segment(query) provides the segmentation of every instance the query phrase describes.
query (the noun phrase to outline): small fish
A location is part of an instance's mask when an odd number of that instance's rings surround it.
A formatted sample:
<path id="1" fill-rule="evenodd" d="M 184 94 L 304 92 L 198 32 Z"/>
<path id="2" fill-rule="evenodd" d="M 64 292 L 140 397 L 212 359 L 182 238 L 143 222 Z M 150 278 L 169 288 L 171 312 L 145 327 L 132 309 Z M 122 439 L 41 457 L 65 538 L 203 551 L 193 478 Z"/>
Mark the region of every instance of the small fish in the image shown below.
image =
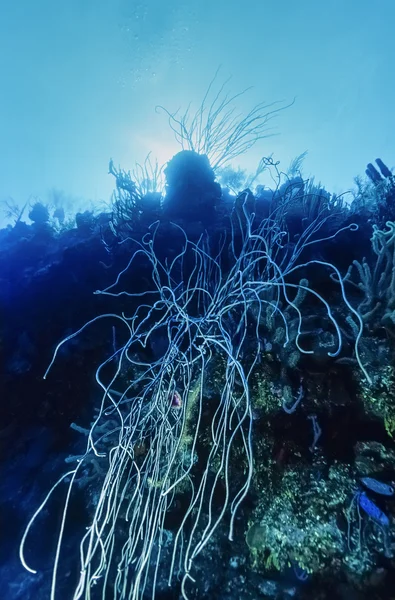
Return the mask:
<path id="1" fill-rule="evenodd" d="M 182 407 L 182 398 L 178 391 L 175 390 L 172 397 L 171 403 L 171 407 L 177 409 L 181 409 Z"/>
<path id="2" fill-rule="evenodd" d="M 361 480 L 362 483 L 365 487 L 378 494 L 386 496 L 390 496 L 394 495 L 394 488 L 390 485 L 379 481 L 373 478 L 369 477 L 362 477 Z"/>

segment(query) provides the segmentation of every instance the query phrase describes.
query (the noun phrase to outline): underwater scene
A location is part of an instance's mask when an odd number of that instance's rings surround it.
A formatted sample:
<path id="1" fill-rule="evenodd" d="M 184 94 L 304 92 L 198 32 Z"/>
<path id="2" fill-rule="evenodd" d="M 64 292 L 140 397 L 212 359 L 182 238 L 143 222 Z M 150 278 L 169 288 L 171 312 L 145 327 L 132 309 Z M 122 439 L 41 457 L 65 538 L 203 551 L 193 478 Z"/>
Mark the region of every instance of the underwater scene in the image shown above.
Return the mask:
<path id="1" fill-rule="evenodd" d="M 1 8 L 0 189 L 0 600 L 395 600 L 395 160 L 394 3 L 390 0 L 267 1 L 93 0 L 18 0 Z"/>

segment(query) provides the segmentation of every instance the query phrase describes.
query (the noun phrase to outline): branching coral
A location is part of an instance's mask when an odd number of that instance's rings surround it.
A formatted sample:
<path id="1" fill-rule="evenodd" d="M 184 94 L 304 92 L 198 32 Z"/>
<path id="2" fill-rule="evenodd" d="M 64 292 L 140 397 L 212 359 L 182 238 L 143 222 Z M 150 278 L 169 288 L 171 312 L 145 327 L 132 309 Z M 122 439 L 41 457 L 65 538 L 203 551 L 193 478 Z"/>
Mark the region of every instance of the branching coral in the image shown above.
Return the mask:
<path id="1" fill-rule="evenodd" d="M 388 230 L 381 230 L 374 224 L 373 229 L 373 235 L 371 239 L 373 252 L 377 256 L 373 268 L 364 257 L 362 262 L 354 260 L 344 279 L 363 292 L 364 298 L 357 308 L 364 322 L 373 330 L 383 326 L 391 336 L 395 336 L 395 222 L 387 221 L 386 226 Z M 360 280 L 357 284 L 351 278 L 354 266 L 357 270 Z"/>
<path id="2" fill-rule="evenodd" d="M 157 110 L 163 110 L 168 116 L 169 124 L 175 135 L 177 142 L 181 145 L 182 149 L 191 150 L 199 154 L 206 154 L 214 170 L 219 169 L 254 146 L 259 140 L 269 136 L 268 123 L 277 113 L 287 107 L 278 107 L 276 102 L 268 104 L 263 102 L 256 105 L 244 117 L 236 112 L 235 101 L 247 91 L 247 89 L 231 96 L 225 89 L 229 79 L 222 84 L 216 93 L 213 89 L 218 74 L 218 70 L 210 83 L 202 101 L 195 113 L 191 116 L 189 107 L 182 115 L 178 115 L 178 111 L 172 113 L 163 106 L 156 106 Z M 210 102 L 210 94 L 214 95 Z"/>
<path id="3" fill-rule="evenodd" d="M 109 166 L 109 173 L 115 177 L 116 187 L 111 200 L 112 217 L 111 222 L 111 227 L 116 238 L 123 238 L 140 225 L 143 218 L 148 219 L 150 223 L 159 216 L 162 198 L 161 186 L 162 168 L 158 168 L 158 162 L 152 163 L 148 154 L 143 164 L 137 163 L 134 172 L 116 169 L 111 159 Z"/>

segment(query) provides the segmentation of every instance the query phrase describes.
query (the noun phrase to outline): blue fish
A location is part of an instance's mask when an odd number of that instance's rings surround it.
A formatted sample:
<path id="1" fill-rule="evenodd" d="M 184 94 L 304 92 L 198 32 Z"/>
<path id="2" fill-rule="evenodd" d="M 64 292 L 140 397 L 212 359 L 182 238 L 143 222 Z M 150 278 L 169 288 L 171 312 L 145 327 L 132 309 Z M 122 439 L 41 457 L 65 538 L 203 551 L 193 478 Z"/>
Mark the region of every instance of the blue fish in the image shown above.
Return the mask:
<path id="1" fill-rule="evenodd" d="M 383 527 L 385 528 L 389 527 L 390 523 L 389 518 L 379 508 L 373 501 L 369 499 L 367 495 L 363 492 L 358 494 L 357 498 L 359 506 L 375 521 Z"/>
<path id="2" fill-rule="evenodd" d="M 394 495 L 394 488 L 390 485 L 379 481 L 373 478 L 369 477 L 362 477 L 361 480 L 362 483 L 365 487 L 378 494 L 386 496 L 390 496 Z"/>

